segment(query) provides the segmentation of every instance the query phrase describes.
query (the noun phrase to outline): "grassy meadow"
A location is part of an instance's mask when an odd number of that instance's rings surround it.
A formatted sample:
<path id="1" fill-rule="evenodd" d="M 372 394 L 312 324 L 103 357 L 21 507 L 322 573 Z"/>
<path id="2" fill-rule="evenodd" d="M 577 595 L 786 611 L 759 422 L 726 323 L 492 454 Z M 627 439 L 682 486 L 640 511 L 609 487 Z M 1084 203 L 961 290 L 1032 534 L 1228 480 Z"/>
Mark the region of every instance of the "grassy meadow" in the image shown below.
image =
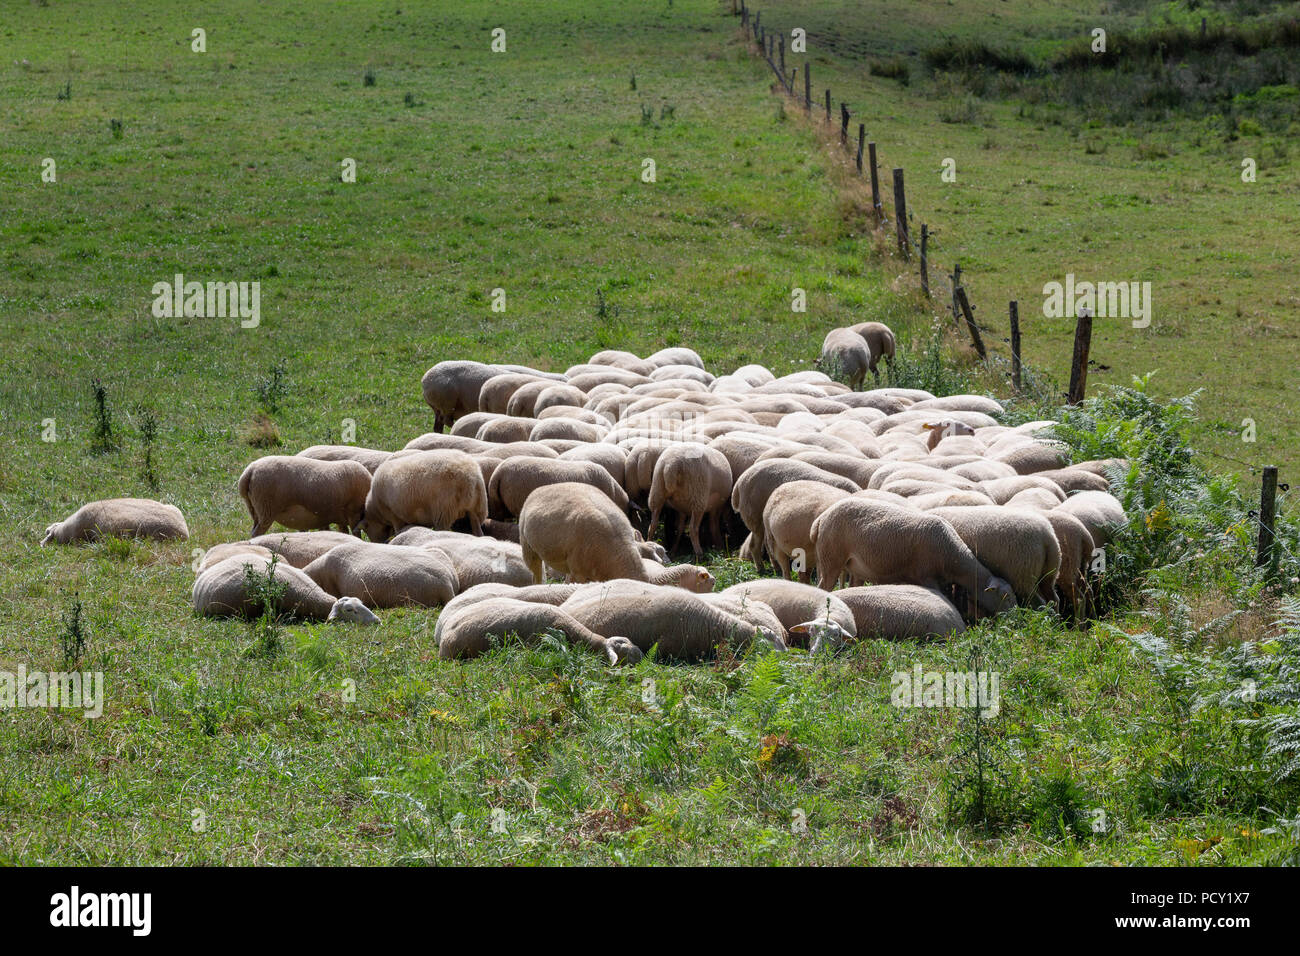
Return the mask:
<path id="1" fill-rule="evenodd" d="M 827 329 L 874 317 L 900 332 L 899 382 L 1002 389 L 950 340 L 930 342 L 936 306 L 922 307 L 908 269 L 875 237 L 861 190 L 790 105 L 770 93 L 771 73 L 745 46 L 729 4 L 706 0 L 299 4 L 220 0 L 197 14 L 136 0 L 78 3 L 12 3 L 0 28 L 0 329 L 9 348 L 0 390 L 0 670 L 103 670 L 108 690 L 102 719 L 56 711 L 0 710 L 0 864 L 764 863 L 1251 864 L 1291 859 L 1300 799 L 1260 721 L 1286 716 L 1297 627 L 1274 629 L 1281 593 L 1249 568 L 1249 517 L 1231 484 L 1189 469 L 1181 454 L 1189 440 L 1255 464 L 1293 452 L 1294 288 L 1295 167 L 1279 157 L 1247 188 L 1235 177 L 1243 142 L 1218 143 L 1191 119 L 1139 131 L 1106 125 L 1077 132 L 1046 103 L 1024 116 L 1010 95 L 974 101 L 975 122 L 946 122 L 931 83 L 869 76 L 866 57 L 919 54 L 939 30 L 980 31 L 1044 57 L 1091 16 L 1038 1 L 906 4 L 772 0 L 773 21 L 808 24 L 817 78 L 862 107 L 885 164 L 905 165 L 914 206 L 938 231 L 936 262 L 962 261 L 981 319 L 998 329 L 1002 301 L 1019 295 L 1024 316 L 1042 284 L 1067 270 L 1157 283 L 1157 315 L 1146 331 L 1097 324 L 1098 385 L 1155 370 L 1148 392 L 1092 403 L 1072 421 L 1081 457 L 1142 456 L 1155 477 L 1124 490 L 1134 513 L 1107 624 L 1076 631 L 1048 612 L 1020 612 L 945 644 L 861 642 L 833 660 L 750 651 L 693 667 L 650 661 L 616 672 L 577 648 L 512 646 L 465 665 L 437 661 L 433 611 L 386 610 L 381 628 L 292 624 L 260 634 L 242 623 L 195 618 L 190 603 L 194 550 L 245 537 L 250 525 L 234 481 L 253 457 L 339 440 L 352 422 L 357 444 L 393 449 L 433 427 L 418 380 L 439 359 L 472 358 L 561 370 L 604 348 L 694 347 L 714 372 L 757 361 L 779 371 L 810 367 Z M 186 513 L 191 541 L 38 549 L 45 527 L 90 499 L 157 496 Z M 1003 675 L 998 717 L 890 705 L 891 673 L 968 668 L 973 660 Z M 261 320 L 154 317 L 152 286 L 179 273 L 188 280 L 261 282 Z M 1059 377 L 1068 353 L 1068 323 L 1026 318 L 1026 361 Z M 732 556 L 708 555 L 720 589 L 755 572 Z M 1200 387 L 1202 418 L 1182 418 L 1156 402 Z M 1258 444 L 1235 443 L 1214 421 L 1258 420 Z M 97 449 L 94 381 L 101 381 L 112 432 Z M 1229 700 L 1245 673 L 1280 696 Z M 1269 659 L 1238 658 L 1241 640 L 1265 642 Z M 1138 158 L 1146 140 L 1173 143 L 1166 158 Z M 939 164 L 956 156 L 958 184 L 940 184 Z M 977 744 L 992 757 L 983 777 L 969 758 Z M 808 290 L 808 312 L 791 312 L 792 289 Z M 1025 401 L 1009 413 L 1028 420 L 1045 409 Z M 191 51 L 193 28 L 206 30 L 206 52 Z M 506 30 L 506 51 L 490 51 L 495 27 Z"/>

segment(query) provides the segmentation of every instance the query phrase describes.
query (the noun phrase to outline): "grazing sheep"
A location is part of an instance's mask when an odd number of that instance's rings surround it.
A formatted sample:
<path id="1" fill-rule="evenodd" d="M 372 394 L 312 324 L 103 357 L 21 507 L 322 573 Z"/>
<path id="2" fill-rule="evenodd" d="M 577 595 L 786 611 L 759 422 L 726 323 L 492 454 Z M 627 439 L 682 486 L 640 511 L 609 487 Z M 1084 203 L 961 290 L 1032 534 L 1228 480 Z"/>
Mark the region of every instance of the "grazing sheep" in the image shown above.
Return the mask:
<path id="1" fill-rule="evenodd" d="M 426 451 L 450 449 L 472 454 L 487 453 L 497 446 L 493 443 L 485 442 L 469 436 L 434 433 L 426 433 L 408 442 L 401 451 L 394 453 L 393 458 L 418 451 Z"/>
<path id="2" fill-rule="evenodd" d="M 450 432 L 452 436 L 475 438 L 480 428 L 487 423 L 501 419 L 506 416 L 491 412 L 477 411 L 466 414 L 460 417 L 451 428 Z"/>
<path id="3" fill-rule="evenodd" d="M 364 466 L 353 460 L 332 461 L 277 455 L 256 459 L 245 468 L 238 481 L 238 490 L 253 520 L 252 538 L 264 534 L 277 522 L 287 527 L 300 531 L 328 529 L 334 524 L 348 531 L 360 526 L 371 484 L 371 474 Z"/>
<path id="4" fill-rule="evenodd" d="M 531 441 L 555 440 L 559 439 L 570 440 L 585 443 L 600 442 L 608 432 L 607 428 L 579 420 L 560 417 L 552 417 L 545 419 L 538 419 L 529 436 Z"/>
<path id="5" fill-rule="evenodd" d="M 1056 498 L 1059 503 L 1065 501 L 1065 494 L 1055 482 L 1035 475 L 1019 475 L 1012 477 L 981 481 L 977 490 L 993 499 L 996 504 L 1005 504 L 1018 494 L 1030 488 L 1039 489 Z"/>
<path id="6" fill-rule="evenodd" d="M 1106 492 L 1094 491 L 1086 491 L 1071 495 L 1055 509 L 1072 515 L 1082 522 L 1088 530 L 1094 541 L 1094 547 L 1105 547 L 1118 529 L 1126 523 L 1127 517 L 1118 499 Z"/>
<path id="7" fill-rule="evenodd" d="M 958 585 L 974 597 L 980 608 L 991 614 L 1017 606 L 1011 585 L 996 576 L 978 560 L 947 521 L 929 512 L 916 511 L 854 496 L 837 502 L 815 520 L 811 530 L 819 571 L 818 587 L 829 591 L 846 570 L 852 581 L 879 584 L 913 584 L 940 590 Z"/>
<path id="8" fill-rule="evenodd" d="M 501 409 L 481 408 L 479 402 L 480 392 L 484 383 L 497 376 L 509 373 L 525 374 L 534 379 L 544 379 L 563 382 L 563 376 L 509 365 L 487 365 L 474 361 L 444 361 L 436 364 L 426 372 L 421 381 L 422 392 L 426 402 L 435 412 L 434 432 L 440 432 L 463 415 L 473 411 L 505 411 Z"/>
<path id="9" fill-rule="evenodd" d="M 350 445 L 315 445 L 298 452 L 298 456 L 330 461 L 352 460 L 357 462 L 367 469 L 372 475 L 379 466 L 391 456 L 391 452 Z"/>
<path id="10" fill-rule="evenodd" d="M 697 557 L 703 553 L 699 533 L 701 520 L 707 513 L 715 542 L 721 542 L 720 509 L 725 506 L 732 489 L 731 471 L 725 456 L 710 447 L 694 444 L 681 444 L 668 447 L 655 463 L 649 496 L 650 518 L 648 537 L 653 537 L 663 508 L 667 505 L 679 512 L 677 536 L 679 542 L 683 523 L 687 524 L 693 551 Z"/>
<path id="11" fill-rule="evenodd" d="M 838 328 L 830 331 L 824 339 L 819 357 L 816 361 L 817 368 L 827 370 L 843 380 L 853 389 L 859 388 L 873 364 L 872 349 L 863 337 L 849 328 Z"/>
<path id="12" fill-rule="evenodd" d="M 560 455 L 560 460 L 573 461 L 592 461 L 606 470 L 617 485 L 623 488 L 624 484 L 627 457 L 625 452 L 616 446 L 605 444 L 591 444 L 577 447 Z"/>
<path id="13" fill-rule="evenodd" d="M 581 592 L 564 603 L 562 609 L 594 631 L 608 637 L 615 635 L 625 636 L 645 653 L 658 645 L 658 654 L 667 658 L 697 660 L 710 656 L 720 644 L 738 647 L 757 637 L 779 650 L 786 649 L 781 636 L 709 604 L 699 596 L 674 586 L 631 591 L 619 587 L 621 581 L 592 592 Z"/>
<path id="14" fill-rule="evenodd" d="M 937 590 L 913 585 L 901 584 L 847 588 L 834 592 L 851 611 L 856 626 L 858 639 L 904 640 L 961 635 L 965 629 L 963 619 L 955 606 Z"/>
<path id="15" fill-rule="evenodd" d="M 1086 575 L 1095 545 L 1087 527 L 1072 515 L 1057 508 L 1043 513 L 1055 532 L 1061 553 L 1061 562 L 1057 585 L 1062 597 L 1061 609 L 1063 614 L 1068 610 L 1076 621 L 1089 615 L 1091 597 Z"/>
<path id="16" fill-rule="evenodd" d="M 660 368 L 671 365 L 687 365 L 703 370 L 705 366 L 699 355 L 691 349 L 684 347 L 669 347 L 659 350 L 644 360 L 651 365 Z"/>
<path id="17" fill-rule="evenodd" d="M 751 534 L 753 551 L 758 558 L 754 565 L 762 571 L 765 545 L 762 515 L 768 499 L 777 487 L 787 482 L 799 480 L 815 480 L 850 493 L 861 490 L 853 481 L 816 467 L 806 462 L 783 459 L 770 459 L 756 463 L 735 482 L 731 497 L 731 505 Z"/>
<path id="18" fill-rule="evenodd" d="M 328 531 L 307 531 L 309 532 L 272 533 L 250 539 L 249 544 L 265 548 L 279 555 L 281 559 L 296 568 L 303 568 L 334 547 L 357 540 L 354 536 L 340 532 Z"/>
<path id="19" fill-rule="evenodd" d="M 1055 603 L 1055 586 L 1061 563 L 1061 550 L 1051 523 L 1037 510 L 995 506 L 934 508 L 930 513 L 949 522 L 962 540 L 980 562 L 1012 586 L 1019 604 L 1038 606 Z"/>
<path id="20" fill-rule="evenodd" d="M 1042 488 L 1035 487 L 1025 489 L 1017 493 L 1006 502 L 1005 506 L 1011 508 L 1028 508 L 1043 511 L 1054 509 L 1061 500 L 1048 491 Z"/>
<path id="21" fill-rule="evenodd" d="M 477 397 L 476 407 L 479 412 L 497 415 L 506 415 L 510 399 L 516 390 L 527 384 L 539 381 L 548 381 L 537 376 L 519 373 L 507 373 L 494 376 L 483 382 Z"/>
<path id="22" fill-rule="evenodd" d="M 854 613 L 839 596 L 844 592 L 828 593 L 810 585 L 781 579 L 764 578 L 734 585 L 724 590 L 722 594 L 736 597 L 742 600 L 752 599 L 763 603 L 771 608 L 787 632 L 797 634 L 805 632 L 791 630 L 804 623 L 819 620 L 828 620 L 837 624 L 850 638 L 857 634 Z"/>
<path id="23" fill-rule="evenodd" d="M 1111 458 L 1100 460 L 1090 460 L 1071 464 L 1069 469 L 1089 471 L 1110 481 L 1111 474 L 1116 472 L 1121 473 L 1128 471 L 1130 466 L 1127 460 L 1119 458 Z"/>
<path id="24" fill-rule="evenodd" d="M 823 451 L 803 451 L 790 456 L 793 460 L 805 462 L 823 470 L 846 478 L 863 488 L 867 487 L 875 471 L 885 463 L 885 459 L 863 459 L 855 456 Z"/>
<path id="25" fill-rule="evenodd" d="M 613 666 L 622 663 L 634 664 L 642 658 L 642 651 L 627 639 L 619 636 L 602 637 L 558 607 L 503 597 L 492 597 L 474 603 L 449 614 L 450 608 L 444 610 L 439 620 L 440 638 L 438 645 L 439 658 L 445 660 L 472 658 L 488 651 L 511 636 L 516 636 L 527 643 L 533 643 L 543 634 L 558 633 L 571 643 L 583 644 L 605 657 Z"/>
<path id="26" fill-rule="evenodd" d="M 1024 475 L 1051 470 L 1059 470 L 1067 464 L 1067 453 L 1062 446 L 1056 446 L 1037 441 L 1029 441 L 991 456 L 995 460 L 1011 465 L 1019 474 Z"/>
<path id="27" fill-rule="evenodd" d="M 1043 471 L 1035 473 L 1035 477 L 1043 478 L 1053 481 L 1066 493 L 1085 491 L 1093 491 L 1110 492 L 1110 483 L 1106 478 L 1091 471 L 1072 466 L 1064 469 Z"/>
<path id="28" fill-rule="evenodd" d="M 595 462 L 527 457 L 513 457 L 502 462 L 494 471 L 488 489 L 489 508 L 495 517 L 515 516 L 519 515 L 528 496 L 539 487 L 566 482 L 580 482 L 601 489 L 622 512 L 627 510 L 629 502 L 626 492 L 616 484 L 608 472 Z"/>
<path id="29" fill-rule="evenodd" d="M 186 540 L 190 534 L 182 512 L 175 506 L 150 499 L 128 498 L 98 500 L 84 505 L 66 519 L 49 525 L 39 545 L 44 546 L 50 543 L 69 544 L 77 542 L 92 542 L 102 537 L 132 537 L 162 540 Z"/>
<path id="30" fill-rule="evenodd" d="M 808 584 L 811 572 L 816 565 L 814 552 L 810 538 L 811 525 L 821 513 L 838 501 L 849 496 L 850 492 L 815 481 L 799 480 L 780 485 L 769 497 L 763 511 L 764 540 L 768 553 L 784 578 L 791 578 L 792 566 L 799 582 Z"/>
<path id="31" fill-rule="evenodd" d="M 257 597 L 249 593 L 248 569 L 263 579 L 270 575 L 285 589 L 276 602 L 275 611 L 310 620 L 345 621 L 370 624 L 379 623 L 379 619 L 354 596 L 335 598 L 302 571 L 282 562 L 245 554 L 230 557 L 209 567 L 197 576 L 192 587 L 192 601 L 197 613 L 207 616 L 258 616 L 265 610 Z"/>
<path id="32" fill-rule="evenodd" d="M 308 565 L 303 572 L 327 592 L 357 595 L 370 606 L 383 608 L 410 605 L 433 607 L 444 605 L 453 598 L 458 588 L 456 573 L 448 557 L 439 551 L 424 548 L 356 541 L 332 549 Z"/>
<path id="33" fill-rule="evenodd" d="M 481 425 L 475 436 L 478 441 L 497 444 L 530 441 L 532 432 L 537 420 L 530 417 L 507 416 L 488 421 Z"/>
<path id="34" fill-rule="evenodd" d="M 435 450 L 391 458 L 376 471 L 365 505 L 365 530 L 373 541 L 382 541 L 411 525 L 421 525 L 438 530 L 449 529 L 460 517 L 467 517 L 473 534 L 482 534 L 481 525 L 487 515 L 487 492 L 479 464 L 466 453 L 450 450 Z"/>
<path id="35" fill-rule="evenodd" d="M 894 332 L 884 323 L 871 321 L 854 325 L 848 328 L 862 337 L 870 348 L 871 356 L 870 370 L 878 384 L 880 377 L 877 368 L 879 360 L 883 357 L 890 366 L 893 362 L 896 346 Z"/>
<path id="36" fill-rule="evenodd" d="M 634 530 L 624 513 L 603 491 L 585 483 L 563 482 L 539 487 L 529 495 L 521 510 L 519 524 L 522 552 L 537 584 L 543 581 L 543 563 L 575 582 L 599 581 L 614 578 L 646 579 Z"/>

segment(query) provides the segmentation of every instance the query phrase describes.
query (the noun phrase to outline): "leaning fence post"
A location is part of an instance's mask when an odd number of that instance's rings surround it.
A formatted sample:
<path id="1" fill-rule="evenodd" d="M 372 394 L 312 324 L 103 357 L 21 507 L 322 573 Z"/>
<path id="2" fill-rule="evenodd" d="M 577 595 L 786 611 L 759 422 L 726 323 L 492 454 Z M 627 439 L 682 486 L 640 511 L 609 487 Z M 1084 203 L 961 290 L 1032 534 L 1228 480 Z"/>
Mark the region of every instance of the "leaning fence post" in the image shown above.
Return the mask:
<path id="1" fill-rule="evenodd" d="M 873 211 L 877 225 L 881 223 L 883 216 L 883 210 L 880 195 L 878 176 L 878 166 L 875 143 L 868 143 L 868 160 L 870 167 L 870 176 L 872 196 Z"/>
<path id="2" fill-rule="evenodd" d="M 861 175 L 863 170 L 863 157 L 865 137 L 865 125 L 860 122 L 858 132 L 858 142 L 856 156 L 856 166 L 858 174 Z"/>
<path id="3" fill-rule="evenodd" d="M 904 172 L 902 168 L 893 168 L 894 197 L 896 232 L 900 254 L 906 259 L 910 259 L 910 245 L 908 237 L 906 205 L 904 183 Z"/>
<path id="4" fill-rule="evenodd" d="M 987 354 L 983 341 L 977 325 L 974 319 L 972 310 L 964 286 L 957 286 L 954 293 L 962 314 L 965 319 L 972 341 L 977 353 L 981 359 L 987 359 Z"/>
<path id="5" fill-rule="evenodd" d="M 1012 300 L 1009 304 L 1009 313 L 1011 340 L 1012 362 L 1012 380 L 1013 388 L 1018 393 L 1021 389 L 1021 357 L 1020 350 L 1021 344 L 1018 311 L 1018 301 Z"/>
<path id="6" fill-rule="evenodd" d="M 1092 327 L 1092 313 L 1088 308 L 1079 309 L 1077 317 L 1069 390 L 1066 401 L 1070 405 L 1077 405 L 1081 403 L 1086 391 L 1087 369 Z"/>
<path id="7" fill-rule="evenodd" d="M 929 281 L 928 276 L 928 242 L 929 236 L 928 225 L 923 222 L 921 232 L 920 255 L 920 277 L 922 290 L 923 294 L 926 298 L 930 297 Z"/>
<path id="8" fill-rule="evenodd" d="M 805 108 L 810 114 L 811 108 L 811 85 L 810 62 L 806 60 L 804 68 Z"/>
<path id="9" fill-rule="evenodd" d="M 954 324 L 960 327 L 961 319 L 961 314 L 957 299 L 956 290 L 962 283 L 961 278 L 962 270 L 959 263 L 955 263 L 953 271 L 950 277 L 953 292 L 952 299 L 951 308 Z"/>
<path id="10" fill-rule="evenodd" d="M 1259 516 L 1260 527 L 1259 531 L 1256 563 L 1257 567 L 1268 567 L 1271 572 L 1276 560 L 1274 530 L 1276 511 L 1276 499 L 1278 468 L 1274 466 L 1265 466 L 1263 470 Z"/>

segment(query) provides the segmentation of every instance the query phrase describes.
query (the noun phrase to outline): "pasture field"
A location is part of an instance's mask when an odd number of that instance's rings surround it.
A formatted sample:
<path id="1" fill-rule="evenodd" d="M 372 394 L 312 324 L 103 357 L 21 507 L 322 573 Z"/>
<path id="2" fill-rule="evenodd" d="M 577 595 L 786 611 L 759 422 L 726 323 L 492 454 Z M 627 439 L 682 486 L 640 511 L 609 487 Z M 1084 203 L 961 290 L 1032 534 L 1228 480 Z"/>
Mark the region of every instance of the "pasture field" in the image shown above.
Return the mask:
<path id="1" fill-rule="evenodd" d="M 470 358 L 561 370 L 604 348 L 694 347 L 714 372 L 757 361 L 780 372 L 810 367 L 826 330 L 874 317 L 899 332 L 901 382 L 1001 388 L 947 340 L 927 349 L 934 319 L 872 235 L 867 206 L 796 112 L 769 91 L 771 72 L 747 50 L 726 2 L 600 0 L 292 3 L 219 0 L 195 14 L 140 0 L 76 4 L 10 3 L 0 26 L 0 325 L 8 355 L 0 388 L 0 670 L 102 670 L 108 687 L 102 719 L 55 711 L 0 710 L 0 863 L 13 864 L 765 863 L 1254 865 L 1293 859 L 1297 787 L 1224 699 L 1255 663 L 1225 658 L 1241 640 L 1269 639 L 1276 661 L 1291 661 L 1296 630 L 1273 628 L 1282 595 L 1249 569 L 1250 522 L 1231 489 L 1182 471 L 1141 486 L 1129 554 L 1163 567 L 1159 578 L 1128 574 L 1109 622 L 1076 631 L 1049 612 L 1017 612 L 947 643 L 859 642 L 834 659 L 751 651 L 690 667 L 651 661 L 617 671 L 577 648 L 512 646 L 465 665 L 437 661 L 431 611 L 385 611 L 381 628 L 295 624 L 260 633 L 239 622 L 196 619 L 190 601 L 192 551 L 249 534 L 235 479 L 255 456 L 339 440 L 351 422 L 359 445 L 393 449 L 433 427 L 419 377 L 439 359 Z M 772 0 L 775 20 L 808 19 L 821 79 L 869 102 L 884 160 L 906 166 L 915 207 L 935 217 L 941 261 L 960 256 L 983 319 L 1064 270 L 1147 274 L 1161 289 L 1152 330 L 1099 328 L 1093 353 L 1115 383 L 1157 368 L 1149 392 L 1165 399 L 1204 385 L 1207 420 L 1257 418 L 1260 441 L 1245 453 L 1220 432 L 1136 398 L 1091 406 L 1074 439 L 1083 457 L 1148 454 L 1163 468 L 1191 439 L 1253 462 L 1294 452 L 1294 166 L 1263 164 L 1249 205 L 1232 177 L 1240 143 L 1187 146 L 1191 125 L 1152 129 L 1178 146 L 1165 159 L 1135 162 L 1125 129 L 1089 130 L 1112 145 L 1092 156 L 1058 124 L 1037 125 L 1001 99 L 977 104 L 987 123 L 941 123 L 924 86 L 862 75 L 862 55 L 904 51 L 934 31 L 922 17 L 875 18 L 884 5 Z M 38 549 L 45 527 L 90 499 L 157 496 L 186 513 L 190 542 Z M 975 659 L 1003 674 L 997 719 L 889 703 L 894 672 L 965 669 Z M 261 282 L 260 320 L 154 317 L 152 287 L 180 272 L 188 279 Z M 1035 1 L 979 3 L 961 29 L 974 30 L 989 7 L 1036 25 L 1035 55 L 1087 18 Z M 1026 360 L 1056 375 L 1069 350 L 1066 323 L 1026 322 Z M 707 556 L 721 588 L 753 574 L 753 567 L 721 552 Z M 108 450 L 96 450 L 94 380 L 102 382 L 113 427 Z M 846 25 L 845 42 L 816 48 L 818 10 Z M 938 181 L 939 143 L 958 157 L 959 185 L 947 193 Z M 1285 716 L 1287 704 L 1260 699 L 1250 717 Z M 981 777 L 969 757 L 978 743 L 993 757 Z M 1027 421 L 1046 409 L 1025 401 L 1008 414 Z M 791 312 L 792 288 L 808 290 L 808 312 Z M 489 51 L 494 27 L 507 29 L 506 53 Z M 1128 611 L 1142 584 L 1165 590 Z M 193 28 L 206 29 L 206 53 L 191 52 Z M 345 158 L 356 159 L 356 182 L 340 180 Z"/>

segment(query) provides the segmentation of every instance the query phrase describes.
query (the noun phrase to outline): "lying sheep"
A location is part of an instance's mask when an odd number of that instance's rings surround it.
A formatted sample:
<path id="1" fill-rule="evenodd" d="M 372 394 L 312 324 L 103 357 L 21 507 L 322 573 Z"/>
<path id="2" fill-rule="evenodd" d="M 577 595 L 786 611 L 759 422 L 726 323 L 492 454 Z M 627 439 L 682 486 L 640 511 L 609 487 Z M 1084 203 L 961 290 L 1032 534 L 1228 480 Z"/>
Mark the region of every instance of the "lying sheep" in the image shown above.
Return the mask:
<path id="1" fill-rule="evenodd" d="M 991 614 L 1017 606 L 1011 584 L 996 576 L 977 559 L 948 522 L 932 513 L 912 510 L 854 496 L 835 503 L 814 522 L 811 532 L 819 570 L 818 586 L 829 591 L 846 571 L 853 582 L 880 584 L 912 584 L 942 590 L 950 586 L 961 587 L 973 596 L 981 610 Z"/>
<path id="2" fill-rule="evenodd" d="M 274 553 L 267 548 L 245 541 L 218 544 L 202 552 L 197 565 L 194 570 L 197 575 L 208 568 L 226 559 L 240 555 L 254 556 L 269 561 Z"/>
<path id="3" fill-rule="evenodd" d="M 438 530 L 449 529 L 460 517 L 468 518 L 471 531 L 478 536 L 488 512 L 487 492 L 479 464 L 470 455 L 452 450 L 435 450 L 391 458 L 376 471 L 365 505 L 365 530 L 373 541 L 382 541 L 411 525 L 420 525 Z"/>
<path id="4" fill-rule="evenodd" d="M 815 554 L 810 538 L 811 525 L 825 510 L 838 501 L 849 496 L 849 492 L 815 481 L 800 480 L 783 484 L 774 491 L 768 499 L 763 512 L 763 537 L 768 554 L 780 571 L 783 578 L 791 578 L 792 569 L 801 583 L 808 584 L 811 571 L 816 567 Z"/>
<path id="5" fill-rule="evenodd" d="M 684 564 L 665 566 L 649 558 L 643 558 L 643 568 L 647 580 L 659 586 L 676 586 L 692 592 L 702 594 L 712 592 L 716 582 L 714 576 L 703 566 L 691 564 Z"/>
<path id="6" fill-rule="evenodd" d="M 257 459 L 248 465 L 239 478 L 237 487 L 253 521 L 252 538 L 264 534 L 276 523 L 300 531 L 328 529 L 334 524 L 349 532 L 361 524 L 372 479 L 371 474 L 364 466 L 353 460 L 330 461 L 294 456 L 273 455 Z"/>
<path id="7" fill-rule="evenodd" d="M 372 607 L 396 607 L 406 605 L 430 607 L 442 606 L 452 599 L 459 587 L 454 568 L 445 554 L 433 549 L 355 541 L 334 548 L 308 565 L 303 572 L 327 592 L 355 595 Z"/>
<path id="8" fill-rule="evenodd" d="M 873 366 L 873 356 L 871 348 L 863 337 L 849 328 L 832 329 L 826 336 L 816 363 L 818 368 L 830 373 L 855 389 L 860 387 L 867 373 Z"/>
<path id="9" fill-rule="evenodd" d="M 309 532 L 273 533 L 250 539 L 249 544 L 265 548 L 279 555 L 286 562 L 296 568 L 303 568 L 334 547 L 358 540 L 351 535 L 332 531 L 307 531 Z"/>
<path id="10" fill-rule="evenodd" d="M 1051 524 L 1039 511 L 994 505 L 978 507 L 951 507 L 934 509 L 928 513 L 948 521 L 979 562 L 1010 584 L 1020 604 L 1037 606 L 1055 604 L 1055 586 L 1061 563 L 1060 547 Z"/>
<path id="11" fill-rule="evenodd" d="M 742 646 L 757 637 L 780 651 L 786 648 L 780 635 L 711 605 L 699 596 L 673 586 L 631 591 L 621 589 L 616 581 L 594 593 L 580 592 L 560 606 L 574 618 L 594 631 L 607 637 L 623 635 L 645 653 L 656 647 L 660 656 L 690 661 L 710 656 L 721 645 Z"/>
<path id="12" fill-rule="evenodd" d="M 512 457 L 502 462 L 494 471 L 488 487 L 489 509 L 495 517 L 515 516 L 519 515 L 529 495 L 538 488 L 548 485 L 569 482 L 581 482 L 599 489 L 622 511 L 628 510 L 629 502 L 626 492 L 616 484 L 608 472 L 595 462 L 527 457 Z"/>
<path id="13" fill-rule="evenodd" d="M 297 453 L 299 457 L 315 458 L 319 460 L 334 461 L 352 460 L 357 462 L 367 469 L 372 475 L 379 466 L 391 456 L 391 452 L 350 445 L 313 445 Z"/>
<path id="14" fill-rule="evenodd" d="M 815 480 L 850 493 L 860 490 L 858 486 L 850 480 L 823 470 L 805 462 L 785 459 L 770 459 L 756 463 L 735 482 L 731 497 L 731 505 L 751 534 L 751 548 L 758 559 L 754 564 L 761 571 L 766 548 L 762 517 L 768 498 L 783 483 L 798 480 Z"/>
<path id="15" fill-rule="evenodd" d="M 50 543 L 69 544 L 79 542 L 93 542 L 102 537 L 132 537 L 162 540 L 185 540 L 190 535 L 183 514 L 175 506 L 154 500 L 133 498 L 117 498 L 97 501 L 84 505 L 66 519 L 49 525 L 40 543 L 42 547 Z"/>
<path id="16" fill-rule="evenodd" d="M 457 593 L 481 584 L 494 583 L 522 587 L 533 584 L 532 573 L 523 559 L 521 548 L 517 544 L 485 536 L 475 536 L 452 531 L 437 531 L 413 525 L 391 539 L 390 544 L 436 549 L 446 556 L 455 570 L 458 584 Z"/>
<path id="17" fill-rule="evenodd" d="M 848 588 L 833 592 L 851 611 L 857 630 L 857 639 L 906 640 L 960 635 L 966 629 L 962 617 L 955 606 L 942 594 L 930 588 L 901 584 Z"/>
<path id="18" fill-rule="evenodd" d="M 726 504 L 732 489 L 731 470 L 726 458 L 719 452 L 706 446 L 695 444 L 672 445 L 659 456 L 654 467 L 649 497 L 650 519 L 648 537 L 653 537 L 663 508 L 668 505 L 679 513 L 676 541 L 680 541 L 682 525 L 686 524 L 694 553 L 698 557 L 703 553 L 699 532 L 702 519 L 708 514 L 714 542 L 721 542 L 720 511 Z"/>
<path id="19" fill-rule="evenodd" d="M 642 650 L 622 636 L 602 637 L 558 607 L 503 597 L 492 597 L 456 610 L 445 609 L 438 622 L 441 633 L 438 648 L 439 658 L 445 660 L 472 658 L 484 653 L 513 636 L 532 644 L 543 634 L 557 633 L 572 643 L 583 644 L 605 657 L 613 666 L 622 663 L 634 664 L 642 658 Z"/>
<path id="20" fill-rule="evenodd" d="M 770 607 L 788 633 L 801 635 L 807 632 L 791 630 L 808 622 L 820 620 L 832 621 L 842 629 L 848 638 L 857 634 L 854 614 L 840 596 L 843 592 L 828 593 L 810 585 L 781 579 L 764 578 L 734 585 L 720 593 L 743 600 L 754 599 Z"/>
<path id="21" fill-rule="evenodd" d="M 260 597 L 250 590 L 250 574 L 265 579 L 271 576 L 284 590 L 275 603 L 275 611 L 310 620 L 343 621 L 368 624 L 379 624 L 379 619 L 354 596 L 335 598 L 302 571 L 280 561 L 261 558 L 255 555 L 242 554 L 230 557 L 207 568 L 196 577 L 192 590 L 193 605 L 197 613 L 207 616 L 259 616 L 264 610 Z"/>

